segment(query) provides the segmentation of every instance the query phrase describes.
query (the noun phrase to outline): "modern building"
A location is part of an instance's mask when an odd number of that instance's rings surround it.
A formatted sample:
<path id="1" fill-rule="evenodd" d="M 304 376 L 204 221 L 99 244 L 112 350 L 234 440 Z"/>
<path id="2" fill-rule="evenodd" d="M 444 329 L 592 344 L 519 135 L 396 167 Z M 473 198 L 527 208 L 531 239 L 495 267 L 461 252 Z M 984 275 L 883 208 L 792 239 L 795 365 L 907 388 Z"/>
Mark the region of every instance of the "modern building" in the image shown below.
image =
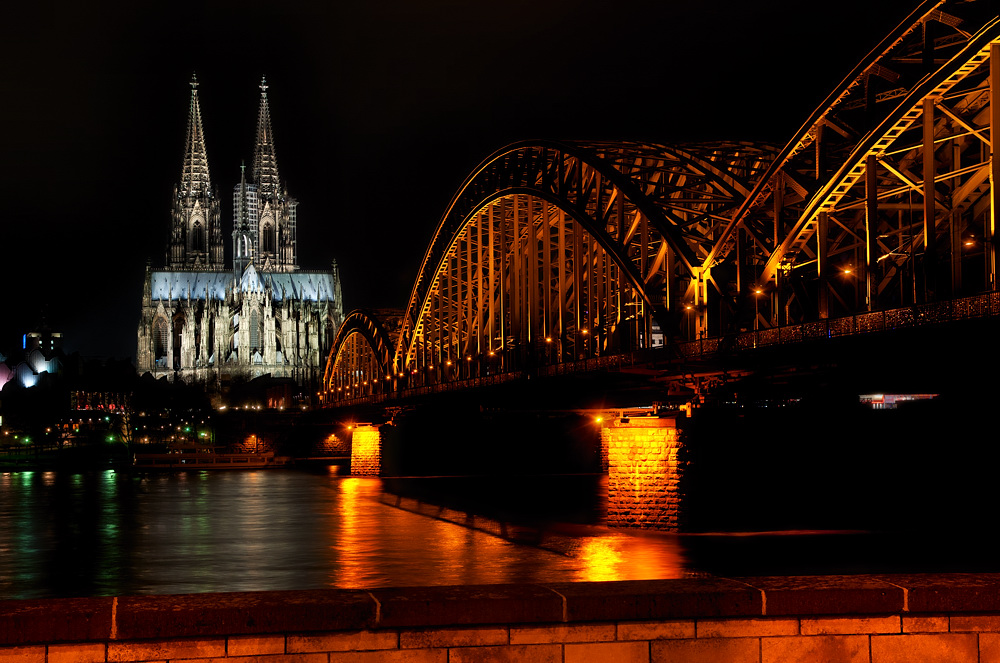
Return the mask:
<path id="1" fill-rule="evenodd" d="M 180 182 L 175 189 L 165 268 L 147 267 L 138 330 L 137 371 L 223 391 L 231 384 L 267 375 L 277 378 L 292 378 L 299 386 L 312 386 L 321 380 L 326 358 L 343 318 L 340 281 L 335 262 L 329 270 L 301 270 L 298 263 L 296 199 L 290 197 L 278 174 L 266 85 L 262 79 L 254 159 L 249 175 L 243 167 L 233 198 L 232 263 L 226 266 L 219 196 L 211 181 L 196 79 L 192 79 L 188 128 Z"/>

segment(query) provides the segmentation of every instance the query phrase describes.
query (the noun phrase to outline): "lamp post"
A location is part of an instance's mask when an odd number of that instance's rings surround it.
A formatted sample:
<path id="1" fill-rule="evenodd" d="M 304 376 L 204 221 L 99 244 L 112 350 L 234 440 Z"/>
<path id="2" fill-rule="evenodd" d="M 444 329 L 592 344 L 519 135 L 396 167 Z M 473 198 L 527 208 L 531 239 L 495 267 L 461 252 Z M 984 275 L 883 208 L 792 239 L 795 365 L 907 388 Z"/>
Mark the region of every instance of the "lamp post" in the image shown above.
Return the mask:
<path id="1" fill-rule="evenodd" d="M 754 331 L 757 332 L 759 328 L 759 298 L 762 293 L 762 289 L 758 288 L 754 290 L 755 298 L 754 297 L 755 304 L 755 310 L 754 327 Z"/>

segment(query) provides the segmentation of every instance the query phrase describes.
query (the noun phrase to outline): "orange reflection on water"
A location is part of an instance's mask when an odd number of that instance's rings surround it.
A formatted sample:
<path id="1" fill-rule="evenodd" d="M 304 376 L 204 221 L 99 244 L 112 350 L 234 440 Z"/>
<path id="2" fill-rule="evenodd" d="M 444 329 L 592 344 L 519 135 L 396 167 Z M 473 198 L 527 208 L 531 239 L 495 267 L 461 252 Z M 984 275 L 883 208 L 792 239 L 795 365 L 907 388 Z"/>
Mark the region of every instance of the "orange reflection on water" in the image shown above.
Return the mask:
<path id="1" fill-rule="evenodd" d="M 666 535 L 645 535 L 608 532 L 602 535 L 583 538 L 576 553 L 580 562 L 575 579 L 581 581 L 608 581 L 679 578 L 683 576 L 685 562 L 677 537 Z"/>
<path id="2" fill-rule="evenodd" d="M 363 533 L 360 527 L 361 502 L 366 495 L 365 484 L 371 484 L 374 480 L 350 477 L 338 480 L 334 484 L 339 491 L 338 509 L 336 511 L 339 521 L 332 529 L 335 533 L 335 541 L 331 548 L 335 555 L 335 563 L 330 565 L 335 572 L 330 579 L 330 586 L 351 587 L 365 587 L 366 570 L 363 540 Z"/>

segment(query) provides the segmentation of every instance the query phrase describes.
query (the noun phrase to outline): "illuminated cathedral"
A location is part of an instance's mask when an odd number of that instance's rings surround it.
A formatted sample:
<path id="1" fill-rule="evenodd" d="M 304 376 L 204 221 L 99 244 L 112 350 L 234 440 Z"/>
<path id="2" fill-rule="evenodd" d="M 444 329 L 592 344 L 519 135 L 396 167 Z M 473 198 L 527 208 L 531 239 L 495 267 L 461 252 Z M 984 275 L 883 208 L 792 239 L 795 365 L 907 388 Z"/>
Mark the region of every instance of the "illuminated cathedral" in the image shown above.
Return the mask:
<path id="1" fill-rule="evenodd" d="M 240 182 L 233 187 L 232 263 L 226 265 L 219 195 L 210 178 L 196 79 L 192 79 L 187 135 L 180 181 L 174 190 L 169 241 L 164 268 L 147 267 L 143 291 L 136 359 L 138 372 L 222 390 L 236 381 L 246 381 L 263 376 L 294 379 L 301 387 L 317 383 L 322 376 L 327 355 L 343 318 L 340 283 L 335 261 L 329 270 L 301 270 L 298 263 L 297 203 L 280 180 L 273 139 L 266 81 L 262 80 L 254 157 L 249 173 L 241 166 Z"/>

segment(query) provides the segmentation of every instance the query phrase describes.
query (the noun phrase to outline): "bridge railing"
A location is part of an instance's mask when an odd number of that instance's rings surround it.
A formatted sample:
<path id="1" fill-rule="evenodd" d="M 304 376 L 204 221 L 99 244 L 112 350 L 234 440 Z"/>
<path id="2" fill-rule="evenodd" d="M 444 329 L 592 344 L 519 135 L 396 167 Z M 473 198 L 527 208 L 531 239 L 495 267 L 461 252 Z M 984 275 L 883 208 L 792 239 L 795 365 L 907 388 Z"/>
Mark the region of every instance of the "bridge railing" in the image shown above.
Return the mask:
<path id="1" fill-rule="evenodd" d="M 845 317 L 821 320 L 741 333 L 721 338 L 716 337 L 678 343 L 676 348 L 680 356 L 692 359 L 708 357 L 717 354 L 722 350 L 744 351 L 757 348 L 803 342 L 818 339 L 857 335 L 970 319 L 1000 316 L 1000 293 L 994 292 L 959 299 L 915 305 L 910 307 L 863 313 Z"/>
<path id="2" fill-rule="evenodd" d="M 547 377 L 604 370 L 614 370 L 654 362 L 661 362 L 668 357 L 690 360 L 708 358 L 726 352 L 750 351 L 759 348 L 791 344 L 830 338 L 874 333 L 961 320 L 1000 316 L 1000 293 L 994 292 L 959 299 L 888 310 L 862 313 L 851 316 L 809 322 L 678 343 L 670 348 L 647 349 L 538 366 L 530 374 Z M 451 391 L 456 391 L 502 384 L 524 378 L 527 371 L 518 371 L 446 381 L 426 386 L 406 387 L 392 391 L 334 401 L 339 406 L 367 405 Z"/>

